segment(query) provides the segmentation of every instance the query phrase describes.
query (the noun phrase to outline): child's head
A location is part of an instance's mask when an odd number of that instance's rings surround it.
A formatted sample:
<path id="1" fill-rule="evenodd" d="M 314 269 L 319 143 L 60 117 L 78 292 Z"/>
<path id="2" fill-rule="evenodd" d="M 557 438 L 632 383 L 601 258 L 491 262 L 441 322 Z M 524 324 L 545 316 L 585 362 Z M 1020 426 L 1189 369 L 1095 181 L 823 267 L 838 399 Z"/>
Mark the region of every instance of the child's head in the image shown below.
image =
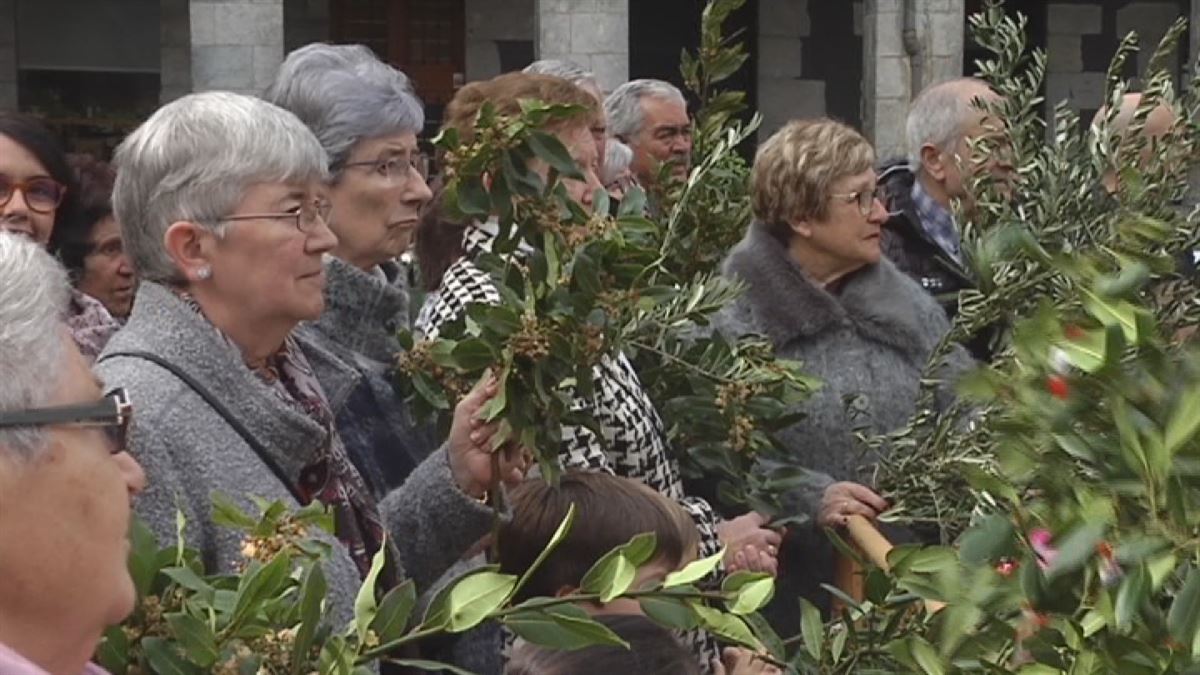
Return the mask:
<path id="1" fill-rule="evenodd" d="M 610 675 L 617 673 L 624 675 L 700 675 L 695 654 L 684 648 L 670 632 L 644 617 L 635 615 L 608 615 L 594 618 L 629 643 L 629 650 L 619 646 L 592 646 L 572 651 L 555 651 L 528 643 L 518 643 L 505 670 L 505 675 Z"/>
<path id="2" fill-rule="evenodd" d="M 512 518 L 501 530 L 499 540 L 499 562 L 503 572 L 520 574 L 530 567 L 546 546 L 573 503 L 576 509 L 574 525 L 564 539 L 523 588 L 517 600 L 558 595 L 578 587 L 585 573 L 604 555 L 639 534 L 650 532 L 656 536 L 655 557 L 640 570 L 635 586 L 679 568 L 696 556 L 698 536 L 694 523 L 682 507 L 639 482 L 599 472 L 569 472 L 562 475 L 557 489 L 540 478 L 530 478 L 510 492 Z"/>

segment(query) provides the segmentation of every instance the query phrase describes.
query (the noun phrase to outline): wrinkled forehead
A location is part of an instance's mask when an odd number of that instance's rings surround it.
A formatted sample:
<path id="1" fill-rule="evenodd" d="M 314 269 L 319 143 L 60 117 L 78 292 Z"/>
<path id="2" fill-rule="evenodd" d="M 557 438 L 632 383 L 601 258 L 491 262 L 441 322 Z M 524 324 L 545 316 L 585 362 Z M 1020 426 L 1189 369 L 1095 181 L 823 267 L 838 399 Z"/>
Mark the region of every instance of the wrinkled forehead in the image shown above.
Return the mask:
<path id="1" fill-rule="evenodd" d="M 662 126 L 677 126 L 686 125 L 690 122 L 684 102 L 671 97 L 657 96 L 646 96 L 641 101 L 645 126 L 651 129 Z"/>

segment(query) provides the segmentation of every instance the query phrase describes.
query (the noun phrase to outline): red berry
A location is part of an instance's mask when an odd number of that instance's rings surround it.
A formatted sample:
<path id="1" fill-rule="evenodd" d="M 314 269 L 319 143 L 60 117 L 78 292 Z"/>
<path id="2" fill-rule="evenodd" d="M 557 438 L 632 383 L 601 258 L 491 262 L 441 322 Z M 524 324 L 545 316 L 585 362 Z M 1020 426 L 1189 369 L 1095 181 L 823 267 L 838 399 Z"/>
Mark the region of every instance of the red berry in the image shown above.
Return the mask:
<path id="1" fill-rule="evenodd" d="M 996 572 L 1003 577 L 1009 577 L 1018 569 L 1018 564 L 1015 560 L 1009 559 L 1004 559 L 998 563 L 995 568 Z"/>
<path id="2" fill-rule="evenodd" d="M 1061 400 L 1065 400 L 1069 398 L 1070 392 L 1070 388 L 1066 378 L 1060 375 L 1054 374 L 1047 377 L 1046 386 L 1050 393 L 1057 398 Z"/>
<path id="3" fill-rule="evenodd" d="M 1085 331 L 1077 325 L 1073 324 L 1069 324 L 1064 327 L 1064 334 L 1070 341 L 1077 341 L 1083 339 L 1086 335 Z"/>

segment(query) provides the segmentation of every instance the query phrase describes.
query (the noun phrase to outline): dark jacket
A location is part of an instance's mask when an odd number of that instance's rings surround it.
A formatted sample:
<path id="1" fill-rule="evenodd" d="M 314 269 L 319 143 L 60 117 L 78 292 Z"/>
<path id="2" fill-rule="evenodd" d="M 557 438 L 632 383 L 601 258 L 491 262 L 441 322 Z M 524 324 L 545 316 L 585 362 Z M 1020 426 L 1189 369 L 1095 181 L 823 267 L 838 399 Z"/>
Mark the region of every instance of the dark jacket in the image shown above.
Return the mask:
<path id="1" fill-rule="evenodd" d="M 320 320 L 302 325 L 296 332 L 309 343 L 331 353 L 341 364 L 351 366 L 354 376 L 346 378 L 339 368 L 325 367 L 325 361 L 313 361 L 314 371 L 325 390 L 335 417 L 337 428 L 347 452 L 378 498 L 404 482 L 408 476 L 440 443 L 432 424 L 418 423 L 393 386 L 392 362 L 399 349 L 395 331 L 406 327 L 407 298 L 404 288 L 387 277 L 369 274 L 334 257 L 326 257 L 326 306 Z"/>
<path id="2" fill-rule="evenodd" d="M 890 215 L 882 230 L 881 247 L 883 254 L 902 272 L 911 278 L 936 300 L 943 309 L 948 319 L 953 320 L 958 313 L 958 296 L 961 291 L 975 288 L 976 284 L 970 272 L 944 252 L 923 226 L 912 199 L 911 193 L 916 176 L 905 159 L 890 160 L 880 167 L 879 180 L 882 200 Z M 964 341 L 964 345 L 975 358 L 985 361 L 990 360 L 997 331 L 994 327 Z"/>
<path id="3" fill-rule="evenodd" d="M 806 417 L 776 435 L 797 464 L 812 471 L 805 484 L 793 493 L 784 506 L 815 518 L 813 527 L 792 528 L 781 552 L 781 575 L 777 595 L 780 611 L 772 616 L 789 635 L 795 627 L 797 594 L 824 606 L 829 597 L 819 584 L 832 582 L 833 551 L 824 533 L 815 528 L 815 519 L 824 490 L 835 481 L 855 481 L 871 486 L 871 471 L 878 458 L 867 453 L 855 437 L 856 428 L 871 433 L 887 433 L 903 427 L 915 411 L 922 376 L 934 349 L 950 328 L 945 315 L 933 299 L 885 258 L 847 276 L 836 295 L 814 285 L 762 223 L 754 223 L 723 264 L 724 275 L 745 282 L 745 293 L 718 314 L 714 325 L 727 339 L 756 334 L 768 339 L 779 357 L 801 361 L 806 372 L 822 380 L 821 386 L 800 408 Z M 938 374 L 947 383 L 973 365 L 965 350 L 954 348 Z M 951 401 L 950 386 L 943 386 L 937 401 L 943 406 Z"/>

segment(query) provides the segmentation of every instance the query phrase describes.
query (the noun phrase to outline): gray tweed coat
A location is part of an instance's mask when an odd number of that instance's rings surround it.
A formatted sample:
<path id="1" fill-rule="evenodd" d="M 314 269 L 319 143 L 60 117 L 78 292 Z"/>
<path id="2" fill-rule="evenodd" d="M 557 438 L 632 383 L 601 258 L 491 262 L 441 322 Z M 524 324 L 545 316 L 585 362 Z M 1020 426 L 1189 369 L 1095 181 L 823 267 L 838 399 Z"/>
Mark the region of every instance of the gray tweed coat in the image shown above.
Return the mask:
<path id="1" fill-rule="evenodd" d="M 855 429 L 886 433 L 904 426 L 915 409 L 921 375 L 934 349 L 950 327 L 943 311 L 925 291 L 885 258 L 850 275 L 835 295 L 813 284 L 763 224 L 754 222 L 723 264 L 724 275 L 745 281 L 746 293 L 717 316 L 716 329 L 728 337 L 756 334 L 768 338 L 780 357 L 801 361 L 804 371 L 822 380 L 822 386 L 802 407 L 807 417 L 778 435 L 800 465 L 813 471 L 806 484 L 792 495 L 788 508 L 815 517 L 824 489 L 834 481 L 850 480 L 869 484 L 874 457 L 866 455 L 854 437 Z M 805 581 L 803 595 L 818 601 L 819 583 L 829 579 L 830 549 L 823 533 L 801 531 L 797 542 L 785 547 L 784 555 L 804 556 L 804 560 L 781 560 L 784 566 L 816 573 Z M 942 367 L 941 375 L 949 380 L 972 365 L 965 351 L 957 346 Z M 941 404 L 949 403 L 948 386 L 938 398 Z"/>
<path id="2" fill-rule="evenodd" d="M 199 550 L 208 569 L 230 573 L 241 555 L 238 535 L 212 523 L 211 494 L 219 490 L 249 510 L 252 495 L 298 507 L 287 488 L 224 420 L 184 383 L 158 365 L 137 358 L 106 355 L 135 350 L 153 352 L 178 366 L 223 400 L 244 425 L 275 455 L 276 462 L 290 475 L 296 475 L 323 442 L 326 430 L 273 395 L 203 319 L 183 304 L 169 289 L 155 283 L 142 283 L 128 325 L 110 341 L 96 369 L 109 387 L 125 387 L 136 409 L 131 451 L 145 470 L 150 485 L 135 501 L 135 510 L 162 542 L 174 541 L 176 509 L 181 509 L 188 520 L 186 536 L 189 545 Z M 444 449 L 437 450 L 412 472 L 407 481 L 380 501 L 380 509 L 400 556 L 398 568 L 423 588 L 433 581 L 491 528 L 492 511 L 460 491 L 452 481 Z M 356 567 L 341 547 L 335 544 L 326 571 L 330 586 L 329 601 L 335 622 L 349 619 L 360 578 Z M 315 369 L 330 371 L 337 367 L 337 358 L 299 335 L 295 336 Z M 352 369 L 342 365 L 348 379 L 356 377 Z"/>

